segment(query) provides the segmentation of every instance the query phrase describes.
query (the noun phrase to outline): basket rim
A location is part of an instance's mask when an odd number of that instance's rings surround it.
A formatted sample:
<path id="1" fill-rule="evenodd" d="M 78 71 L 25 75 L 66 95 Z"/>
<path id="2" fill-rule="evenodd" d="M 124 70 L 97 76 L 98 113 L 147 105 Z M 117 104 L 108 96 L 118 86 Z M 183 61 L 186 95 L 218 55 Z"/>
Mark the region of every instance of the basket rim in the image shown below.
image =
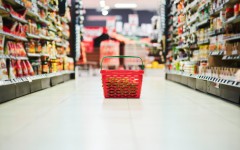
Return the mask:
<path id="1" fill-rule="evenodd" d="M 145 70 L 102 70 L 99 72 L 104 73 L 142 73 L 143 75 L 144 71 Z"/>

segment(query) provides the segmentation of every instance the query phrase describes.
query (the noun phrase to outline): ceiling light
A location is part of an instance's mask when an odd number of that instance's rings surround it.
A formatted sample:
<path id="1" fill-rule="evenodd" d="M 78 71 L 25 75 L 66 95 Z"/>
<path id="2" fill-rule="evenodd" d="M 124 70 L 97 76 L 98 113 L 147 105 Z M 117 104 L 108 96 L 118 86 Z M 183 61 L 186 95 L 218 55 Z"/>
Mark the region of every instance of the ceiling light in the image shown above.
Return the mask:
<path id="1" fill-rule="evenodd" d="M 103 16 L 109 15 L 107 14 L 109 13 L 108 10 L 103 10 L 102 13 Z"/>
<path id="2" fill-rule="evenodd" d="M 105 5 L 105 0 L 100 0 L 99 4 L 100 2 L 100 7 L 104 7 Z"/>
<path id="3" fill-rule="evenodd" d="M 137 6 L 137 4 L 135 3 L 117 3 L 113 6 L 115 6 L 115 8 L 136 8 Z"/>

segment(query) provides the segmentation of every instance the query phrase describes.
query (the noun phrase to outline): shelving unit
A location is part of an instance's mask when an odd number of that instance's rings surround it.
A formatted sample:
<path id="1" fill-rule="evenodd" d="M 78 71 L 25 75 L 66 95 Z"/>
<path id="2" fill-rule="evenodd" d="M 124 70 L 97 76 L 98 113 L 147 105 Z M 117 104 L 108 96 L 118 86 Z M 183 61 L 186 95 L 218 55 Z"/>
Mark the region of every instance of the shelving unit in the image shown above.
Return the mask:
<path id="1" fill-rule="evenodd" d="M 2 0 L 3 3 L 7 5 L 0 6 L 0 15 L 3 19 L 3 28 L 0 32 L 1 42 L 0 44 L 2 47 L 0 53 L 0 59 L 4 68 L 0 67 L 0 71 L 4 71 L 4 77 L 0 77 L 0 91 L 11 91 L 8 93 L 4 92 L 0 92 L 1 97 L 0 99 L 0 103 L 28 94 L 50 87 L 69 80 L 74 77 L 74 63 L 72 58 L 68 57 L 70 54 L 70 44 L 68 40 L 70 36 L 69 24 L 70 14 L 65 15 L 64 17 L 58 16 L 58 7 L 53 0 L 45 0 L 44 3 L 36 0 L 37 4 L 31 1 L 13 0 Z M 16 24 L 19 29 L 15 32 L 11 32 Z M 8 46 L 15 44 L 15 47 L 7 48 L 2 46 Z M 28 1 L 31 5 L 25 5 Z M 70 9 L 66 12 L 70 13 Z M 18 65 L 17 67 L 13 65 Z"/>
<path id="2" fill-rule="evenodd" d="M 166 79 L 186 85 L 198 90 L 215 95 L 240 104 L 240 91 L 239 82 L 235 81 L 233 73 L 240 69 L 240 51 L 238 47 L 240 40 L 239 26 L 240 22 L 240 12 L 236 15 L 227 14 L 226 16 L 221 16 L 225 13 L 227 8 L 233 8 L 235 4 L 240 2 L 236 0 L 228 0 L 222 1 L 208 0 L 204 1 L 194 0 L 171 0 L 167 14 L 174 14 L 166 24 L 167 26 L 167 45 L 168 56 L 173 56 L 168 58 L 166 65 L 168 71 L 166 75 Z M 226 94 L 229 89 L 235 92 L 231 92 L 233 96 Z M 220 88 L 213 87 L 214 84 L 220 84 Z"/>

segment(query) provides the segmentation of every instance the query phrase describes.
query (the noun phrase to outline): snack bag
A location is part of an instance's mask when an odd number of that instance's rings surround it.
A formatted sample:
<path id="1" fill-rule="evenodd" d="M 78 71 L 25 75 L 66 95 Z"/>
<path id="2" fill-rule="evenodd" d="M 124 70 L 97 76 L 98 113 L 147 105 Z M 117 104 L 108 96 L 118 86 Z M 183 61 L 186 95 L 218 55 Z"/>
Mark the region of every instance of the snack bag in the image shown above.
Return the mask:
<path id="1" fill-rule="evenodd" d="M 29 61 L 26 61 L 25 63 L 28 71 L 28 75 L 33 76 L 34 75 L 34 71 L 32 67 L 32 66 Z"/>
<path id="2" fill-rule="evenodd" d="M 0 80 L 7 80 L 8 78 L 8 73 L 6 64 L 6 60 L 4 59 L 0 59 Z"/>
<path id="3" fill-rule="evenodd" d="M 21 65 L 23 76 L 28 76 L 28 70 L 26 65 L 24 61 L 21 61 Z"/>
<path id="4" fill-rule="evenodd" d="M 22 77 L 23 75 L 23 73 L 21 65 L 21 60 L 17 60 L 15 64 L 15 66 L 17 73 L 17 77 Z"/>
<path id="5" fill-rule="evenodd" d="M 10 63 L 9 74 L 9 78 L 12 79 L 16 78 L 17 76 L 17 72 L 15 66 L 16 60 L 11 60 Z"/>
<path id="6" fill-rule="evenodd" d="M 3 55 L 4 53 L 4 46 L 5 36 L 0 35 L 0 55 Z"/>

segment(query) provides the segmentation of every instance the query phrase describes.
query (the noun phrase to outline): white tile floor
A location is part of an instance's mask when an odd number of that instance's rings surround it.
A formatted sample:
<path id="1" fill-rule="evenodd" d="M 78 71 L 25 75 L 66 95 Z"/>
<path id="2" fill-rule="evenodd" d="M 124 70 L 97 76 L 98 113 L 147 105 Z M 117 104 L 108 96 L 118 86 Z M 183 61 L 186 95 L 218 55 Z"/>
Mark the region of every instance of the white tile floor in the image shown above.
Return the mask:
<path id="1" fill-rule="evenodd" d="M 142 96 L 141 100 L 131 99 L 104 99 L 102 93 L 100 77 L 80 78 L 77 82 L 73 81 L 8 102 L 0 105 L 0 150 L 240 150 L 240 107 L 226 102 L 217 98 L 204 94 L 174 83 L 166 81 L 162 78 L 156 77 L 144 77 Z"/>

